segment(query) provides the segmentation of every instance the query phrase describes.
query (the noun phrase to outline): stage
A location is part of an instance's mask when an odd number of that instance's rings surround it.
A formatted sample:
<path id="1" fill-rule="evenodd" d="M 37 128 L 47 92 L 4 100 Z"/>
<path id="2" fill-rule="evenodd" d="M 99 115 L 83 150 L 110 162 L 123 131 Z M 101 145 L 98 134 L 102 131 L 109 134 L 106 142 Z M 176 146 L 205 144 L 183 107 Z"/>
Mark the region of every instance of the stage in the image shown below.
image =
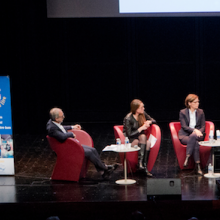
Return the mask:
<path id="1" fill-rule="evenodd" d="M 45 137 L 46 134 L 38 135 L 14 135 L 15 151 L 15 176 L 0 176 L 0 205 L 1 215 L 6 219 L 39 219 L 43 220 L 50 216 L 59 216 L 61 220 L 70 219 L 131 219 L 131 213 L 137 210 L 142 212 L 146 217 L 146 219 L 188 219 L 193 216 L 199 219 L 218 219 L 220 208 L 220 192 L 217 187 L 215 179 L 208 179 L 202 176 L 195 175 L 192 170 L 180 171 L 173 148 L 168 127 L 168 123 L 159 123 L 162 134 L 162 138 L 160 150 L 155 164 L 152 173 L 155 179 L 161 179 L 176 178 L 181 180 L 181 198 L 172 198 L 172 196 L 165 199 L 156 197 L 152 200 L 147 199 L 147 187 L 148 179 L 140 172 L 127 175 L 128 177 L 137 180 L 136 184 L 124 186 L 125 185 L 117 185 L 115 181 L 124 177 L 123 168 L 121 164 L 113 174 L 110 180 L 103 180 L 91 163 L 86 178 L 78 182 L 56 181 L 51 181 L 50 178 L 56 158 L 55 154 L 50 148 Z M 94 143 L 104 162 L 111 164 L 116 162 L 120 162 L 118 154 L 113 152 L 100 152 L 106 145 L 115 143 L 113 129 L 113 124 L 92 123 L 88 124 L 82 124 L 83 128 L 92 136 Z M 206 168 L 203 172 L 207 172 Z"/>

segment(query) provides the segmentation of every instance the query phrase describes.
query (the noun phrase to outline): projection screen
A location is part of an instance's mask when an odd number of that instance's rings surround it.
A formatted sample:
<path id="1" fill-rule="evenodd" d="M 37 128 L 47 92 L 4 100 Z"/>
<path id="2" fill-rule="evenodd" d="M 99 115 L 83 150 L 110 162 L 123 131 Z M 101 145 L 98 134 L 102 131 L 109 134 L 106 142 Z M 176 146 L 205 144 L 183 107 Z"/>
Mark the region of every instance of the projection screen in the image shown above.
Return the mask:
<path id="1" fill-rule="evenodd" d="M 170 17 L 175 16 L 220 16 L 220 0 L 47 0 L 47 14 L 48 18 L 72 18 L 105 17 L 162 17 L 166 16 Z"/>

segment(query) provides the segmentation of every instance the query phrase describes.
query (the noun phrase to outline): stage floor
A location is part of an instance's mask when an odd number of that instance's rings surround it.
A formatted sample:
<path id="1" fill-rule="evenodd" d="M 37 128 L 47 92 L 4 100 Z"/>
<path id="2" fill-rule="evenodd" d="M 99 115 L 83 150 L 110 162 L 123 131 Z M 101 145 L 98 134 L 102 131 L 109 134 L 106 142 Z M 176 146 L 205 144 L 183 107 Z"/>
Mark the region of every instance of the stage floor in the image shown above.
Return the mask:
<path id="1" fill-rule="evenodd" d="M 220 192 L 217 188 L 215 179 L 208 179 L 202 176 L 195 175 L 192 170 L 180 171 L 173 148 L 168 127 L 168 123 L 161 123 L 162 138 L 160 151 L 154 167 L 152 171 L 154 178 L 177 178 L 181 179 L 181 199 L 169 201 L 160 200 L 156 201 L 148 201 L 147 194 L 147 185 L 148 179 L 141 173 L 137 173 L 129 174 L 128 177 L 137 180 L 135 184 L 126 186 L 116 184 L 115 181 L 119 179 L 123 179 L 123 168 L 121 164 L 108 180 L 103 180 L 92 164 L 90 164 L 86 179 L 84 179 L 79 182 L 57 181 L 51 181 L 50 178 L 56 159 L 56 155 L 50 148 L 44 135 L 14 135 L 15 151 L 15 176 L 0 176 L 0 211 L 9 217 L 15 215 L 11 208 L 17 210 L 17 217 L 31 217 L 33 219 L 42 219 L 52 215 L 58 215 L 64 217 L 61 219 L 70 219 L 73 214 L 76 220 L 82 218 L 82 216 L 94 219 L 112 219 L 112 215 L 123 216 L 129 216 L 133 211 L 138 210 L 149 216 L 154 217 L 153 219 L 162 219 L 161 215 L 167 216 L 171 219 L 177 219 L 186 219 L 196 215 L 201 219 L 215 219 L 216 212 L 220 210 Z M 100 152 L 104 147 L 109 144 L 115 143 L 113 129 L 113 124 L 83 124 L 83 128 L 92 136 L 95 146 L 104 162 L 111 164 L 116 162 L 120 162 L 118 154 L 113 152 Z M 159 207 L 160 212 L 154 210 Z M 122 214 L 125 211 L 127 215 Z M 203 172 L 207 172 L 206 168 Z"/>

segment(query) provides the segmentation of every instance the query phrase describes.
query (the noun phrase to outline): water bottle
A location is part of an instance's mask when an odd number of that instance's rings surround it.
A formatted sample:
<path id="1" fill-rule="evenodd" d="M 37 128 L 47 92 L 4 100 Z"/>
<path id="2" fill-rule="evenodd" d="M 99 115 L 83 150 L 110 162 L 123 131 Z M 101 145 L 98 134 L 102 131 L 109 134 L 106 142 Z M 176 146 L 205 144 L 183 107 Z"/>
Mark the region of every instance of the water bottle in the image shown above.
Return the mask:
<path id="1" fill-rule="evenodd" d="M 125 137 L 125 148 L 128 148 L 129 146 L 129 141 L 128 137 Z"/>
<path id="2" fill-rule="evenodd" d="M 216 137 L 219 142 L 220 140 L 220 130 L 216 130 Z"/>
<path id="3" fill-rule="evenodd" d="M 118 151 L 119 150 L 121 150 L 121 142 L 120 138 L 117 138 L 116 141 Z"/>
<path id="4" fill-rule="evenodd" d="M 211 163 L 209 163 L 208 168 L 208 174 L 213 174 L 213 165 L 212 167 Z"/>
<path id="5" fill-rule="evenodd" d="M 213 143 L 214 139 L 213 140 L 214 136 L 213 138 L 214 134 L 213 130 L 211 130 L 209 134 L 209 142 L 212 143 Z"/>
<path id="6" fill-rule="evenodd" d="M 116 144 L 119 145 L 121 145 L 121 141 L 120 138 L 117 138 L 116 140 Z"/>

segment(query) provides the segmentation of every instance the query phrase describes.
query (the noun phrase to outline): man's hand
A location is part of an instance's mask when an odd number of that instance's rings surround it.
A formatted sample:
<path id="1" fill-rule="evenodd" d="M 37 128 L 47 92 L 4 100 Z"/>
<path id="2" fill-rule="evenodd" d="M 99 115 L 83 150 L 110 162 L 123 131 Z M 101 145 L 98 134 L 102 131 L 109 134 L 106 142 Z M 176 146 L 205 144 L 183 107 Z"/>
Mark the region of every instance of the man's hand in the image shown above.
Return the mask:
<path id="1" fill-rule="evenodd" d="M 78 124 L 77 124 L 73 126 L 73 129 L 77 130 L 81 130 L 81 126 Z"/>
<path id="2" fill-rule="evenodd" d="M 73 138 L 76 138 L 76 136 L 72 131 L 71 133 L 73 134 Z"/>

